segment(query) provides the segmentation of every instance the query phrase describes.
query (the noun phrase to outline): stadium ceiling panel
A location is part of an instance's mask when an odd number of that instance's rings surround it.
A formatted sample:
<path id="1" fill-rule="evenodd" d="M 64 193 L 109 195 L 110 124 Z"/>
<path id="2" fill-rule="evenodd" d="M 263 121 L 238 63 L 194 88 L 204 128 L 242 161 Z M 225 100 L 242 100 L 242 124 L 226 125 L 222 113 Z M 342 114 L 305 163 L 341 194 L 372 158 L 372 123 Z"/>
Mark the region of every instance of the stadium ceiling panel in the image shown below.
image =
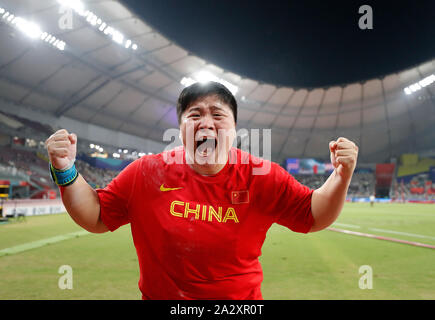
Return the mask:
<path id="1" fill-rule="evenodd" d="M 274 122 L 272 122 L 273 128 L 277 128 L 282 130 L 284 131 L 288 131 L 294 124 L 294 120 L 295 122 L 296 118 L 295 116 L 279 115 L 281 116 L 276 116 Z"/>
<path id="2" fill-rule="evenodd" d="M 319 111 L 319 109 L 322 105 L 322 101 L 324 101 L 326 90 L 322 89 L 316 89 L 311 91 L 309 91 L 303 106 L 300 111 L 300 115 L 304 116 L 307 115 L 317 115 Z"/>
<path id="3" fill-rule="evenodd" d="M 60 7 L 60 3 L 73 3 L 67 0 L 36 1 L 32 0 L 0 0 L 0 98 L 18 104 L 23 104 L 59 117 L 63 116 L 161 142 L 164 129 L 178 127 L 175 106 L 180 92 L 190 80 L 196 81 L 211 77 L 224 82 L 235 90 L 239 107 L 238 128 L 272 128 L 272 158 L 280 163 L 285 157 L 328 157 L 327 141 L 345 135 L 360 144 L 360 157 L 362 161 L 387 161 L 399 152 L 433 147 L 435 107 L 434 103 L 435 85 L 417 85 L 426 77 L 435 74 L 435 59 L 377 79 L 323 88 L 300 88 L 282 87 L 243 77 L 194 55 L 162 35 L 117 0 L 81 0 L 85 11 L 70 7 Z M 73 12 L 72 27 L 61 27 L 61 19 Z"/>

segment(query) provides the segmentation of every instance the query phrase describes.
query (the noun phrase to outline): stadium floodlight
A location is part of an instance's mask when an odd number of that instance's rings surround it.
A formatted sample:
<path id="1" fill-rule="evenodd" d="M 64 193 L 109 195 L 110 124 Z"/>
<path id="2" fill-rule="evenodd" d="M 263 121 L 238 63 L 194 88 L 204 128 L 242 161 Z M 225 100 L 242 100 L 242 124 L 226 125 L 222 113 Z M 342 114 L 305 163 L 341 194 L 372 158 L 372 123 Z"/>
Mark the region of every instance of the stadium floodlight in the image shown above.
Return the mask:
<path id="1" fill-rule="evenodd" d="M 196 82 L 205 83 L 212 81 L 220 83 L 227 87 L 232 93 L 235 96 L 238 91 L 238 87 L 222 78 L 219 78 L 211 73 L 207 71 L 201 71 L 191 76 L 193 77 L 183 77 L 180 82 L 180 83 L 186 87 Z"/>
<path id="2" fill-rule="evenodd" d="M 138 48 L 137 44 L 131 45 L 131 40 L 126 40 L 122 32 L 112 27 L 107 25 L 104 21 L 93 12 L 89 10 L 86 10 L 85 6 L 81 0 L 58 0 L 58 3 L 63 6 L 73 9 L 77 14 L 85 19 L 87 23 L 93 26 L 99 26 L 98 30 L 106 35 L 111 36 L 112 40 L 116 43 L 123 46 L 127 49 L 137 50 Z M 130 41 L 130 43 L 127 42 Z"/>
<path id="3" fill-rule="evenodd" d="M 57 47 L 60 51 L 64 51 L 66 46 L 66 43 L 64 41 L 60 41 Z"/>
<path id="4" fill-rule="evenodd" d="M 114 41 L 119 44 L 123 44 L 124 39 L 124 35 L 118 31 L 116 30 L 115 29 L 112 35 L 112 37 L 113 41 Z"/>
<path id="5" fill-rule="evenodd" d="M 125 148 L 123 151 L 124 154 L 127 154 L 128 152 L 127 148 L 126 150 Z"/>
<path id="6" fill-rule="evenodd" d="M 4 8 L 0 8 L 0 14 L 3 14 L 2 18 L 8 23 L 23 33 L 23 34 L 32 39 L 36 39 L 38 38 L 42 41 L 44 41 L 56 48 L 62 51 L 64 50 L 66 45 L 64 41 L 62 41 L 51 35 L 46 32 L 43 32 L 38 24 L 21 17 L 16 16 L 10 12 L 5 10 Z"/>
<path id="7" fill-rule="evenodd" d="M 182 85 L 186 87 L 192 85 L 192 84 L 198 82 L 193 79 L 189 77 L 183 77 L 180 82 Z"/>
<path id="8" fill-rule="evenodd" d="M 107 26 L 107 24 L 103 22 L 100 26 L 99 29 L 99 31 L 103 32 L 104 30 Z"/>
<path id="9" fill-rule="evenodd" d="M 118 153 L 113 153 L 112 157 L 113 155 L 113 158 L 120 158 L 120 154 Z"/>
<path id="10" fill-rule="evenodd" d="M 200 71 L 194 75 L 194 77 L 198 82 L 205 83 L 211 81 L 215 81 L 216 83 L 219 79 L 214 75 L 207 71 Z"/>
<path id="11" fill-rule="evenodd" d="M 113 30 L 113 28 L 109 26 L 104 30 L 103 34 L 104 33 L 106 35 L 112 34 Z"/>
<path id="12" fill-rule="evenodd" d="M 415 92 L 420 90 L 425 87 L 435 82 L 435 75 L 433 74 L 432 74 L 428 76 L 416 83 L 412 84 L 404 89 L 405 94 L 409 95 Z"/>
<path id="13" fill-rule="evenodd" d="M 27 36 L 34 39 L 39 38 L 42 34 L 43 33 L 38 25 L 32 22 L 26 20 L 22 18 L 18 17 L 16 20 L 15 24 L 17 28 L 18 29 Z"/>
<path id="14" fill-rule="evenodd" d="M 92 150 L 95 146 L 94 144 L 90 144 L 89 146 Z"/>

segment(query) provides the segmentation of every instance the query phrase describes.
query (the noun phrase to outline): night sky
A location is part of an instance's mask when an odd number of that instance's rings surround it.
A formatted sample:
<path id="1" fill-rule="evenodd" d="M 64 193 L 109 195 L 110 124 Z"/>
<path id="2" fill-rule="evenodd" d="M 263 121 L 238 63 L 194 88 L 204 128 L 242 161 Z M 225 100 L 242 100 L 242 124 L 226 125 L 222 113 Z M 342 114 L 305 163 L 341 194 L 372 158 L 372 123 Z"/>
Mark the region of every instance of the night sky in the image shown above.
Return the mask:
<path id="1" fill-rule="evenodd" d="M 131 9 L 164 36 L 190 52 L 220 67 L 245 77 L 280 86 L 305 87 L 321 87 L 366 80 L 396 72 L 435 58 L 435 0 L 393 1 L 382 0 L 374 1 L 310 1 L 240 0 L 236 1 L 176 0 L 121 0 Z M 361 30 L 358 25 L 361 15 L 357 10 L 363 5 L 370 5 L 373 11 L 373 30 Z"/>

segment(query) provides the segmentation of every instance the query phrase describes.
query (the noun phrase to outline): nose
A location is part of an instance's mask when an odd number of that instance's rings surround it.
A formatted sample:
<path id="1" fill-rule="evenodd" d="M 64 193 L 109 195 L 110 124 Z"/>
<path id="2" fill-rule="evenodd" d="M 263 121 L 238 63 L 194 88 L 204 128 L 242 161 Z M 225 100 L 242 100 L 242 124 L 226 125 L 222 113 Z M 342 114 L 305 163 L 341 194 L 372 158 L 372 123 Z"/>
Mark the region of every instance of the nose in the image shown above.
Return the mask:
<path id="1" fill-rule="evenodd" d="M 211 115 L 205 114 L 207 115 L 202 116 L 199 122 L 198 129 L 208 129 L 212 130 L 215 128 L 213 119 Z"/>

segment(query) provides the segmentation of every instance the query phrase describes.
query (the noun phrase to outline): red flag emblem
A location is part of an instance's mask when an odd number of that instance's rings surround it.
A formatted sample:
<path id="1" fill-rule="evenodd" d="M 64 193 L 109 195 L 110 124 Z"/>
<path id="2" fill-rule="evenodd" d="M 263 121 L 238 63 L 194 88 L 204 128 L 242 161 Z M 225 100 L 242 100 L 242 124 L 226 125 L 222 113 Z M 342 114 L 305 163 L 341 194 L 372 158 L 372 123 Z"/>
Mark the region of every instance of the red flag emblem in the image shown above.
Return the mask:
<path id="1" fill-rule="evenodd" d="M 233 204 L 240 204 L 249 203 L 249 191 L 245 190 L 247 191 L 232 191 L 231 196 L 232 205 Z"/>

